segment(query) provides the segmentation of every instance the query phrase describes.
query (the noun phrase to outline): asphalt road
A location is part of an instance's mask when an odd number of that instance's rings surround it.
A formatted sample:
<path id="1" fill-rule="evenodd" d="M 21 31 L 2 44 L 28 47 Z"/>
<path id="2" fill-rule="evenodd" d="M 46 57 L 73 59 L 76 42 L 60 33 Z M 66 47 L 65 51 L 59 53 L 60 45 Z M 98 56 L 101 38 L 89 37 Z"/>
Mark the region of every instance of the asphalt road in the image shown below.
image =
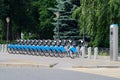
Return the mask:
<path id="1" fill-rule="evenodd" d="M 33 68 L 31 67 L 27 68 L 23 67 L 25 68 L 21 67 L 22 68 L 18 67 L 14 68 L 16 67 L 0 67 L 0 80 L 120 80 L 120 79 L 116 78 L 109 77 L 103 76 L 92 74 L 80 72 L 65 70 L 50 68 Z"/>

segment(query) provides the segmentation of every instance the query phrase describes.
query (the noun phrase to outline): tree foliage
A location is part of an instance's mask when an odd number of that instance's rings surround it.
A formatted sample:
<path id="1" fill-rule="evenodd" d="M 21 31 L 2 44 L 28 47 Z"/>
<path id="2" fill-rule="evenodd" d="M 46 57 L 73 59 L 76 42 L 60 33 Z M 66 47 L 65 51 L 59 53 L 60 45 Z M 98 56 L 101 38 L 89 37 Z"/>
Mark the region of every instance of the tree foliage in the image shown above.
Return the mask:
<path id="1" fill-rule="evenodd" d="M 72 27 L 74 26 L 75 28 L 76 23 L 74 23 L 75 19 L 78 21 L 79 25 L 79 31 L 80 36 L 84 35 L 86 39 L 87 38 L 90 38 L 91 40 L 89 44 L 90 45 L 92 46 L 107 47 L 109 46 L 109 26 L 112 24 L 116 24 L 120 25 L 120 10 L 119 6 L 120 4 L 120 0 L 4 0 L 0 0 L 0 38 L 2 35 L 2 39 L 5 40 L 6 40 L 7 27 L 6 22 L 6 17 L 10 17 L 9 40 L 19 39 L 22 31 L 24 34 L 25 32 L 26 36 L 30 36 L 27 34 L 31 33 L 31 34 L 36 37 L 33 38 L 46 39 L 52 39 L 54 26 L 55 24 L 53 25 L 51 24 L 53 21 L 53 17 L 55 17 L 55 14 L 48 10 L 48 8 L 53 7 L 55 12 L 58 8 L 61 12 L 62 13 L 60 19 L 60 26 L 63 26 L 64 28 L 61 27 L 61 28 L 62 33 L 66 31 L 63 29 L 68 29 L 66 34 L 68 34 L 70 33 L 70 37 L 73 32 L 75 33 L 75 31 L 72 32 L 69 32 L 70 27 L 68 28 L 68 25 L 69 24 L 72 24 L 72 26 L 70 25 Z M 71 9 L 76 6 L 80 6 L 75 9 Z M 56 20 L 56 18 L 54 18 L 55 22 Z M 68 22 L 66 21 L 65 20 L 65 19 L 69 21 Z M 57 4 L 57 1 L 58 1 L 59 4 Z M 120 28 L 119 27 L 119 32 L 120 32 Z M 120 33 L 119 34 L 119 39 L 120 37 Z M 72 13 L 72 17 L 71 19 L 71 15 Z M 64 5 L 59 5 L 62 4 Z M 74 22 L 69 22 L 72 21 Z"/>
<path id="2" fill-rule="evenodd" d="M 40 31 L 40 36 L 44 39 L 53 39 L 52 34 L 53 36 L 53 30 L 54 26 L 50 23 L 54 20 L 52 20 L 54 16 L 52 12 L 47 9 L 50 7 L 54 7 L 56 3 L 56 1 L 54 0 L 38 0 L 37 4 L 36 2 L 35 2 L 38 6 L 39 22 L 40 20 L 39 25 L 39 31 L 40 29 L 39 33 Z"/>
<path id="3" fill-rule="evenodd" d="M 95 46 L 104 47 L 108 47 L 109 45 L 109 28 L 110 24 L 111 24 L 115 23 L 120 24 L 120 11 L 119 7 L 120 3 L 120 0 L 88 0 L 90 1 L 86 0 L 81 0 L 81 6 L 74 11 L 73 16 L 75 18 L 79 20 L 80 32 L 80 34 L 83 34 L 83 29 L 85 29 L 85 34 L 88 35 L 91 39 L 90 45 Z"/>
<path id="4" fill-rule="evenodd" d="M 79 29 L 77 24 L 79 23 L 75 20 L 77 19 L 73 19 L 71 16 L 72 12 L 76 9 L 77 5 L 75 3 L 73 4 L 72 0 L 56 0 L 57 2 L 57 4 L 55 8 L 49 8 L 55 15 L 56 13 L 56 18 L 54 18 L 54 22 L 53 23 L 55 27 L 54 29 L 54 33 L 53 37 L 54 35 L 54 39 L 69 39 L 76 40 L 80 39 L 79 33 Z"/>
<path id="5" fill-rule="evenodd" d="M 9 40 L 18 39 L 20 39 L 21 35 L 21 31 L 22 32 L 26 34 L 27 37 L 29 33 L 33 34 L 38 37 L 35 38 L 45 39 L 44 38 L 46 39 L 51 38 L 52 38 L 53 30 L 52 32 L 53 27 L 50 23 L 52 20 L 53 14 L 52 14 L 48 11 L 48 7 L 53 7 L 55 3 L 55 1 L 53 0 L 48 1 L 50 0 L 0 0 L 0 17 L 1 23 L 5 24 L 2 27 L 2 31 L 1 35 L 5 38 L 2 39 L 5 40 L 6 38 L 7 25 L 6 24 L 6 17 L 10 17 L 10 25 L 9 36 Z"/>

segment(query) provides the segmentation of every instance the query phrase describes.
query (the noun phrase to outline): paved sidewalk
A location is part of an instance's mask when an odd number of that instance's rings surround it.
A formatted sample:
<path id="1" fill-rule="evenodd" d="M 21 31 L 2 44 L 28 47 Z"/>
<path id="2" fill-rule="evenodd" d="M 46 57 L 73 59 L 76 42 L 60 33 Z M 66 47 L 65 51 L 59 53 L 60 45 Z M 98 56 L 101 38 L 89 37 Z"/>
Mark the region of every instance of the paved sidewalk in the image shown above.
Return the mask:
<path id="1" fill-rule="evenodd" d="M 120 58 L 119 56 L 119 61 L 110 61 L 109 57 L 107 56 L 99 56 L 97 60 L 92 59 L 88 60 L 86 57 L 85 59 L 79 58 L 72 59 L 67 57 L 63 58 L 48 57 L 40 56 L 25 55 L 17 54 L 0 53 L 0 67 L 44 67 L 48 68 L 61 69 L 66 70 L 79 71 L 81 72 L 94 74 L 106 76 L 110 77 L 119 78 L 120 78 Z"/>
<path id="2" fill-rule="evenodd" d="M 88 60 L 86 57 L 85 59 L 79 58 L 72 59 L 68 57 L 62 58 L 57 57 L 59 58 L 52 57 L 38 56 L 29 55 L 17 54 L 16 54 L 0 53 L 0 66 L 16 66 L 25 67 L 25 66 L 29 67 L 27 66 L 32 67 L 49 67 L 53 68 L 51 67 L 58 68 L 120 68 L 120 58 L 119 56 L 119 61 L 110 61 L 109 57 L 107 56 L 99 56 L 97 60 L 92 59 Z"/>

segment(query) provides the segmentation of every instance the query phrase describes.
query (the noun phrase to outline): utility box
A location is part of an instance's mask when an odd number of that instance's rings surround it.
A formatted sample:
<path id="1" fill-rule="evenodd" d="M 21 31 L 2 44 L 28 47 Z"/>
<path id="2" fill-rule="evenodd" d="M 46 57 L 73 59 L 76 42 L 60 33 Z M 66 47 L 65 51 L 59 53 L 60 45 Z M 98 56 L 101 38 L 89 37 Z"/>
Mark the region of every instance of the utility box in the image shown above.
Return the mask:
<path id="1" fill-rule="evenodd" d="M 110 25 L 110 60 L 117 61 L 118 59 L 118 24 L 114 24 Z"/>

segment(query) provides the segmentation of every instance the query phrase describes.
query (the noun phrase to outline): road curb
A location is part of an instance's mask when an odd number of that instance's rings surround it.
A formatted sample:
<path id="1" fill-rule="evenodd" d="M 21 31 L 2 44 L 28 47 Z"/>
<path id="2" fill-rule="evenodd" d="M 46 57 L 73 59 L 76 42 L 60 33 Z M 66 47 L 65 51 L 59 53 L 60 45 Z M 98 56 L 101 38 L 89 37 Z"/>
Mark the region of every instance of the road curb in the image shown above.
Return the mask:
<path id="1" fill-rule="evenodd" d="M 49 65 L 41 64 L 35 64 L 23 63 L 2 63 L 1 65 L 0 63 L 0 67 L 49 67 Z"/>
<path id="2" fill-rule="evenodd" d="M 72 68 L 120 68 L 120 65 L 93 65 L 95 66 L 91 65 L 84 65 L 80 66 L 72 66 Z"/>

